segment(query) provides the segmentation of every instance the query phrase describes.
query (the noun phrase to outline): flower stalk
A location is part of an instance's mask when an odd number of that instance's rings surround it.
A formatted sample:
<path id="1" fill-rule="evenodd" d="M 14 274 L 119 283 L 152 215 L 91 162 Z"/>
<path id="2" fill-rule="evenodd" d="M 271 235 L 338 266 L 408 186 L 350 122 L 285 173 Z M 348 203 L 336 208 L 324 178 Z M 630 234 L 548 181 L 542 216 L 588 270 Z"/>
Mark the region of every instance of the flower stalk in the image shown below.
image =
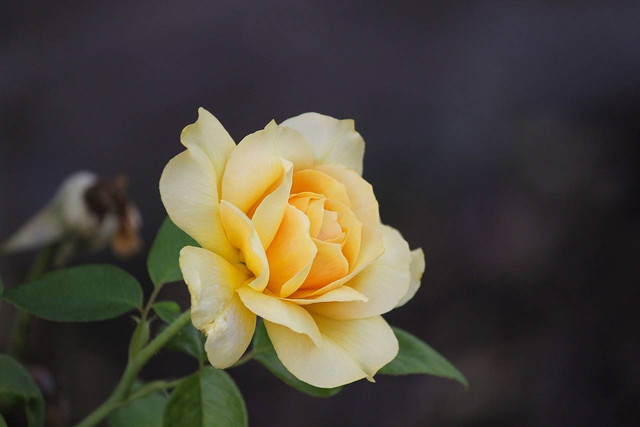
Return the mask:
<path id="1" fill-rule="evenodd" d="M 129 403 L 131 400 L 129 394 L 133 383 L 141 370 L 148 361 L 174 336 L 178 333 L 191 321 L 190 310 L 186 310 L 179 317 L 138 352 L 136 356 L 131 359 L 127 365 L 120 381 L 110 396 L 96 409 L 77 425 L 77 427 L 89 427 L 97 425 L 124 403 Z M 135 393 L 138 397 L 142 397 L 147 394 L 141 394 L 139 391 Z"/>

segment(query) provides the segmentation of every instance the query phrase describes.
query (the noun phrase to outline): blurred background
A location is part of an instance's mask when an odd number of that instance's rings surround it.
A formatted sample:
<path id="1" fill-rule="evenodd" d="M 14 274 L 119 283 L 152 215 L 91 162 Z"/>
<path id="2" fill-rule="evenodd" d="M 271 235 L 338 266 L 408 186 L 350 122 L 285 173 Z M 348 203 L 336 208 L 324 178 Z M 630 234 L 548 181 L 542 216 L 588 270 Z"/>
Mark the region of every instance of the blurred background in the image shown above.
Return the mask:
<path id="1" fill-rule="evenodd" d="M 471 385 L 467 392 L 454 382 L 427 376 L 377 377 L 377 383 L 358 382 L 329 400 L 313 399 L 288 388 L 255 362 L 231 371 L 246 399 L 252 426 L 494 426 L 637 425 L 640 419 L 639 271 L 640 7 L 639 2 L 518 1 L 338 2 L 292 0 L 271 2 L 80 1 L 2 2 L 0 12 L 0 241 L 45 203 L 66 175 L 84 168 L 108 177 L 122 172 L 131 179 L 129 191 L 145 219 L 142 231 L 147 250 L 165 214 L 158 192 L 158 180 L 165 163 L 181 150 L 180 129 L 197 119 L 197 107 L 204 106 L 218 117 L 237 142 L 272 119 L 278 121 L 311 110 L 342 118 L 353 118 L 367 144 L 364 176 L 375 188 L 384 222 L 399 228 L 412 247 L 423 247 L 428 261 L 421 291 L 407 306 L 386 316 L 388 320 L 429 342 L 465 373 Z M 56 413 L 49 416 L 49 425 L 64 425 L 82 418 L 109 394 L 126 362 L 127 343 L 134 324 L 129 317 L 83 325 L 35 321 L 26 359 L 34 366 L 54 372 Z M 196 363 L 179 353 L 164 352 L 143 370 L 144 379 L 187 374 Z M 114 262 L 134 274 L 150 292 L 145 251 L 128 261 L 119 261 L 107 251 L 74 260 Z M 7 287 L 21 284 L 33 253 L 0 258 L 0 271 Z M 5 350 L 13 309 L 4 303 L 0 309 L 0 349 Z M 160 299 L 175 298 L 188 307 L 185 285 L 169 285 Z"/>

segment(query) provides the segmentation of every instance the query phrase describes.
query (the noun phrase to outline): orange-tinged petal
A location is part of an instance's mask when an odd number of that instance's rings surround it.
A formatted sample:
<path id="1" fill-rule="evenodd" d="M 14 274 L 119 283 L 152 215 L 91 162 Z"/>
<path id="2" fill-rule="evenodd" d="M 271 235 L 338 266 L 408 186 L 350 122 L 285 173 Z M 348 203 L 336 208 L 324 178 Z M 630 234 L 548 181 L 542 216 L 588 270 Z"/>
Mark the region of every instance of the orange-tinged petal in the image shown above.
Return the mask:
<path id="1" fill-rule="evenodd" d="M 219 369 L 224 369 L 234 364 L 243 354 L 249 345 L 254 334 L 256 321 L 256 315 L 245 307 L 236 293 L 230 302 L 224 309 L 222 313 L 216 317 L 215 321 L 204 331 L 207 336 L 205 348 L 210 363 L 215 367 Z"/>
<path id="2" fill-rule="evenodd" d="M 233 263 L 237 260 L 237 252 L 229 242 L 224 232 L 220 217 L 219 208 L 218 192 L 216 182 L 216 172 L 210 160 L 200 148 L 195 145 L 171 159 L 165 167 L 161 176 L 159 187 L 162 201 L 169 216 L 176 225 L 190 235 L 203 247 L 217 253 Z"/>
<path id="3" fill-rule="evenodd" d="M 396 307 L 399 307 L 407 303 L 417 292 L 420 286 L 422 277 L 425 270 L 425 257 L 421 247 L 412 251 L 411 252 L 411 259 L 410 266 L 411 280 L 407 292 L 399 302 Z"/>
<path id="4" fill-rule="evenodd" d="M 313 315 L 322 337 L 322 346 L 316 346 L 307 336 L 296 333 L 284 326 L 266 321 L 265 325 L 278 357 L 286 368 L 299 379 L 314 386 L 326 388 L 340 386 L 365 378 L 372 380 L 377 371 L 395 358 L 398 352 L 398 342 L 391 328 L 380 316 L 365 319 L 337 321 L 317 315 Z"/>
<path id="5" fill-rule="evenodd" d="M 317 165 L 316 170 L 320 171 L 330 176 L 344 185 L 346 189 L 350 202 L 349 206 L 362 223 L 371 226 L 380 225 L 379 206 L 374 194 L 372 186 L 357 173 L 341 165 L 334 164 Z"/>
<path id="6" fill-rule="evenodd" d="M 346 284 L 367 297 L 368 302 L 333 302 L 313 305 L 310 309 L 325 316 L 337 319 L 353 319 L 366 318 L 383 314 L 393 309 L 406 294 L 411 280 L 411 276 L 409 267 L 411 258 L 409 247 L 407 243 L 398 231 L 388 226 L 383 226 L 383 244 L 385 249 L 384 253 L 371 264 L 350 280 Z"/>
<path id="7" fill-rule="evenodd" d="M 325 205 L 326 209 L 337 212 L 338 216 L 338 221 L 342 227 L 342 228 L 347 230 L 347 235 L 343 247 L 343 252 L 348 261 L 351 270 L 354 268 L 360 251 L 360 247 L 362 240 L 362 224 L 348 207 L 334 200 L 326 200 Z"/>
<path id="8" fill-rule="evenodd" d="M 275 236 L 282 220 L 287 206 L 290 191 L 292 183 L 293 167 L 292 163 L 283 159 L 283 166 L 285 170 L 282 181 L 279 186 L 262 200 L 253 214 L 252 221 L 264 248 L 268 248 Z"/>
<path id="9" fill-rule="evenodd" d="M 304 138 L 295 130 L 277 125 L 272 121 L 262 130 L 246 136 L 231 154 L 228 160 L 222 181 L 221 198 L 230 202 L 246 213 L 282 175 L 282 164 L 280 159 L 286 159 L 292 163 L 295 171 L 313 166 L 313 156 L 310 148 Z"/>
<path id="10" fill-rule="evenodd" d="M 320 240 L 328 240 L 336 238 L 342 234 L 342 229 L 338 221 L 338 216 L 337 212 L 325 210 L 323 213 L 323 218 L 321 227 L 318 234 L 316 238 Z"/>
<path id="11" fill-rule="evenodd" d="M 309 235 L 309 221 L 305 214 L 291 205 L 287 205 L 281 224 L 271 244 L 266 252 L 270 271 L 269 287 L 275 294 L 281 294 L 281 287 L 288 281 L 312 262 L 317 252 L 316 246 Z"/>
<path id="12" fill-rule="evenodd" d="M 320 194 L 338 201 L 348 206 L 350 205 L 348 194 L 345 185 L 327 174 L 317 170 L 307 169 L 294 173 L 292 188 L 291 190 L 292 194 L 304 192 L 310 192 Z"/>
<path id="13" fill-rule="evenodd" d="M 256 277 L 249 285 L 256 290 L 261 291 L 266 287 L 269 279 L 269 267 L 265 252 L 258 235 L 254 228 L 250 219 L 236 207 L 230 203 L 223 200 L 220 204 L 220 212 L 223 226 L 230 243 L 235 247 L 240 249 L 247 267 Z"/>
<path id="14" fill-rule="evenodd" d="M 257 292 L 248 287 L 240 287 L 237 292 L 244 305 L 250 310 L 257 315 L 268 321 L 284 326 L 293 331 L 299 334 L 303 334 L 307 337 L 316 345 L 322 345 L 322 340 L 318 328 L 313 318 L 308 311 L 298 305 L 263 293 Z"/>
<path id="15" fill-rule="evenodd" d="M 362 175 L 362 169 L 365 143 L 359 133 L 355 130 L 354 121 L 349 119 L 345 120 L 339 120 L 332 117 L 311 112 L 302 114 L 284 121 L 281 125 L 291 127 L 299 130 L 309 143 L 313 150 L 316 164 L 333 163 L 340 163 Z"/>
<path id="16" fill-rule="evenodd" d="M 299 289 L 316 289 L 343 277 L 347 275 L 349 268 L 348 262 L 342 252 L 342 245 L 335 243 L 331 243 L 313 239 L 313 242 L 317 248 L 317 253 L 310 271 L 306 279 Z"/>
<path id="17" fill-rule="evenodd" d="M 349 274 L 318 289 L 300 289 L 291 295 L 294 298 L 307 298 L 320 295 L 340 287 L 369 265 L 385 251 L 382 245 L 382 230 L 381 226 L 375 227 L 363 226 L 362 240 L 361 249 L 356 264 Z"/>

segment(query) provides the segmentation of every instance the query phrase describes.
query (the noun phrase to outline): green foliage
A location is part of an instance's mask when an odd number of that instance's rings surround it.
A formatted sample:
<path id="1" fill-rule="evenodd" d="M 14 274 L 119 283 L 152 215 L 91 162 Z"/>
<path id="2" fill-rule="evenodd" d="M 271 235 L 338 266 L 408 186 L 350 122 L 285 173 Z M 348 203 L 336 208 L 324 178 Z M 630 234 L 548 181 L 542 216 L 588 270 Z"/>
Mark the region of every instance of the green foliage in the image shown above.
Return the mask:
<path id="1" fill-rule="evenodd" d="M 199 246 L 197 242 L 179 228 L 167 217 L 161 226 L 156 236 L 148 256 L 147 263 L 148 272 L 155 286 L 171 282 L 180 281 L 183 279 L 178 260 L 180 250 L 186 246 Z"/>
<path id="2" fill-rule="evenodd" d="M 4 419 L 0 413 L 0 427 L 7 427 L 7 424 L 5 420 Z"/>
<path id="3" fill-rule="evenodd" d="M 248 425 L 248 418 L 245 404 L 241 394 L 234 382 L 226 372 L 210 367 L 206 367 L 182 380 L 173 392 L 164 410 L 162 426 L 169 427 L 179 426 L 184 427 L 240 427 Z"/>
<path id="4" fill-rule="evenodd" d="M 5 355 L 0 355 L 0 394 L 14 396 L 21 400 L 25 407 L 27 420 L 30 427 L 38 427 L 44 425 L 44 402 L 40 391 L 37 387 L 30 374 L 16 361 L 9 356 Z M 0 426 L 5 421 L 0 420 Z"/>
<path id="5" fill-rule="evenodd" d="M 186 326 L 165 345 L 167 349 L 185 352 L 200 361 L 205 361 L 207 357 L 204 348 L 205 336 L 191 324 Z M 172 323 L 180 314 L 180 308 L 178 304 L 172 301 L 162 301 L 154 304 L 153 308 L 158 317 L 168 324 Z"/>
<path id="6" fill-rule="evenodd" d="M 141 322 L 138 318 L 137 320 L 137 325 L 132 335 L 129 346 L 129 360 L 133 359 L 137 354 L 144 346 L 148 342 L 150 335 L 150 321 Z"/>
<path id="7" fill-rule="evenodd" d="M 38 317 L 55 321 L 78 322 L 95 321 L 113 318 L 123 314 L 142 305 L 142 291 L 140 285 L 134 277 L 115 266 L 100 264 L 89 264 L 81 266 L 64 269 L 52 272 L 33 282 L 8 290 L 5 295 L 6 300 L 32 314 Z"/>
<path id="8" fill-rule="evenodd" d="M 267 333 L 263 322 L 258 322 L 253 342 L 253 358 L 257 360 L 278 378 L 291 387 L 306 394 L 316 397 L 329 397 L 338 393 L 342 387 L 330 388 L 319 388 L 303 382 L 290 373 L 282 364 L 279 360 Z"/>
<path id="9" fill-rule="evenodd" d="M 399 342 L 399 352 L 395 359 L 380 370 L 378 374 L 395 375 L 418 374 L 428 374 L 458 381 L 466 388 L 469 384 L 463 374 L 435 350 L 418 338 L 411 334 L 393 326 L 393 330 Z"/>
<path id="10" fill-rule="evenodd" d="M 168 398 L 164 393 L 159 391 L 136 400 L 129 404 L 118 409 L 108 417 L 108 423 L 110 427 L 138 427 L 142 426 L 149 427 L 160 427 L 162 424 L 162 414 Z M 132 391 L 138 390 L 140 383 L 133 387 Z"/>

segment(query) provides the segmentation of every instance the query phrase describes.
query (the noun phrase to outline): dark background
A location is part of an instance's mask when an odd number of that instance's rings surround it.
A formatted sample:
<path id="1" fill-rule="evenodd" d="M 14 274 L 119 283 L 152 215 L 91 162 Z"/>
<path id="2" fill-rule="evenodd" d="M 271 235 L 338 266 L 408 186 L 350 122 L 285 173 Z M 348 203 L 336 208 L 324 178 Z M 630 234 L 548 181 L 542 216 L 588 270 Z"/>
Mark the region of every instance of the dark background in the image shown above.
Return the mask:
<path id="1" fill-rule="evenodd" d="M 308 110 L 354 120 L 366 142 L 365 177 L 374 185 L 384 221 L 402 231 L 412 247 L 423 247 L 428 258 L 422 289 L 409 305 L 386 316 L 391 323 L 413 332 L 437 348 L 464 372 L 471 383 L 468 393 L 454 382 L 426 376 L 378 377 L 376 385 L 361 381 L 330 400 L 309 398 L 286 387 L 255 362 L 231 372 L 245 396 L 252 426 L 496 426 L 637 425 L 639 418 L 640 365 L 638 263 L 640 229 L 638 191 L 640 124 L 640 6 L 639 2 L 519 1 L 356 2 L 352 1 L 204 2 L 150 1 L 139 2 L 27 1 L 1 3 L 0 19 L 0 241 L 45 203 L 62 179 L 75 170 L 88 169 L 107 176 L 122 172 L 131 177 L 131 192 L 144 217 L 143 235 L 148 248 L 165 213 L 158 194 L 158 180 L 165 163 L 181 150 L 179 134 L 203 105 L 216 115 L 237 141 L 274 119 L 280 121 Z M 83 325 L 36 322 L 26 359 L 57 374 L 60 413 L 52 418 L 78 420 L 106 397 L 126 363 L 126 346 L 134 322 L 126 319 Z M 147 379 L 185 374 L 196 368 L 193 361 L 176 353 L 162 353 L 142 372 Z M 31 254 L 0 258 L 0 271 L 9 286 L 22 282 Z M 136 275 L 149 291 L 144 252 L 124 263 L 105 252 L 76 260 L 115 262 Z M 0 309 L 0 345 L 5 348 L 12 311 L 5 303 Z M 177 283 L 162 293 L 187 305 L 186 287 Z"/>

